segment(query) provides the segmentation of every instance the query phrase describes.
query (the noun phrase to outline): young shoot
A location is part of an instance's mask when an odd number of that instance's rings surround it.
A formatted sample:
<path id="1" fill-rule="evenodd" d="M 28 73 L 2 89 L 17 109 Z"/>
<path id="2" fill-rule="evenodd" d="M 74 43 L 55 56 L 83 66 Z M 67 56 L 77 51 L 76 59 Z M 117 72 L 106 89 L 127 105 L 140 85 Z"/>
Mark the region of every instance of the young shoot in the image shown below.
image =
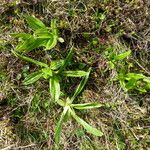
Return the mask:
<path id="1" fill-rule="evenodd" d="M 67 97 L 66 100 L 58 100 L 57 103 L 61 106 L 63 107 L 63 111 L 57 124 L 55 130 L 55 137 L 54 135 L 55 141 L 55 149 L 59 149 L 59 145 L 60 141 L 61 133 L 63 122 L 67 120 L 71 117 L 76 120 L 76 122 L 80 124 L 87 132 L 92 134 L 96 136 L 101 136 L 104 134 L 101 131 L 91 126 L 76 114 L 75 111 L 76 109 L 81 110 L 89 109 L 98 108 L 104 105 L 97 103 L 89 103 L 79 104 L 73 103 L 74 101 L 81 92 L 83 89 L 88 79 L 90 72 L 91 69 L 89 69 L 87 74 L 86 75 L 81 81 L 79 85 L 77 87 L 72 97 Z M 70 116 L 69 118 L 67 117 Z"/>
<path id="2" fill-rule="evenodd" d="M 66 71 L 65 69 L 66 67 L 71 60 L 73 53 L 73 48 L 71 48 L 71 49 L 67 56 L 64 60 L 55 60 L 50 63 L 50 65 L 44 63 L 33 59 L 31 58 L 20 54 L 15 51 L 12 51 L 15 56 L 21 59 L 34 64 L 40 66 L 40 68 L 39 70 L 32 73 L 28 75 L 27 76 L 24 80 L 23 83 L 23 85 L 27 85 L 32 84 L 42 78 L 43 78 L 49 81 L 49 88 L 52 99 L 52 100 L 56 101 L 59 99 L 60 93 L 60 80 L 64 78 L 62 77 L 82 77 L 87 75 L 89 73 L 81 70 L 69 71 Z"/>
<path id="3" fill-rule="evenodd" d="M 33 33 L 34 34 L 24 33 L 14 33 L 10 35 L 16 38 L 19 38 L 20 43 L 16 46 L 16 50 L 20 52 L 27 52 L 35 49 L 40 47 L 44 47 L 45 50 L 49 50 L 53 48 L 57 45 L 57 41 L 64 42 L 64 41 L 58 34 L 58 30 L 56 24 L 56 20 L 54 19 L 51 20 L 51 25 L 50 27 L 46 27 L 44 23 L 38 19 L 32 16 L 25 15 L 24 17 L 30 28 L 32 29 Z"/>

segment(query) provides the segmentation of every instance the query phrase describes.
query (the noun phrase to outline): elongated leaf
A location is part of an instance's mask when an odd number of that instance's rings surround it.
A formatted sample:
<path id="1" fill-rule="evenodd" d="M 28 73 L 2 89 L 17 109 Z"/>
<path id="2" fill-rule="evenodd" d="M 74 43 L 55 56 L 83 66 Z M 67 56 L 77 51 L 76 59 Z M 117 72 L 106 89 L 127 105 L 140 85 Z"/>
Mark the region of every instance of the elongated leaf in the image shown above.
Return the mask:
<path id="1" fill-rule="evenodd" d="M 26 40 L 34 36 L 30 35 L 32 34 L 24 33 L 14 33 L 10 34 L 10 35 L 16 38 L 20 38 L 24 40 Z"/>
<path id="2" fill-rule="evenodd" d="M 41 71 L 43 72 L 43 76 L 45 79 L 49 79 L 47 78 L 52 77 L 52 70 L 48 67 L 49 68 L 43 68 Z"/>
<path id="3" fill-rule="evenodd" d="M 49 38 L 45 38 L 41 39 L 43 38 L 37 38 L 44 41 L 42 43 L 40 46 L 46 47 L 47 44 L 49 40 Z"/>
<path id="4" fill-rule="evenodd" d="M 115 59 L 113 60 L 117 61 L 122 60 L 129 56 L 131 52 L 131 50 L 128 51 L 121 54 L 119 54 L 113 58 Z"/>
<path id="5" fill-rule="evenodd" d="M 68 111 L 68 108 L 66 107 L 64 107 L 64 109 L 58 122 L 55 129 L 55 133 L 54 137 L 55 141 L 55 149 L 58 149 L 60 140 L 61 133 L 62 127 L 63 122 L 66 115 Z"/>
<path id="6" fill-rule="evenodd" d="M 71 57 L 72 59 L 73 53 L 73 46 L 70 51 L 64 61 L 64 63 L 59 70 L 58 73 L 62 72 L 66 66 L 67 66 L 70 61 Z"/>
<path id="7" fill-rule="evenodd" d="M 57 101 L 57 104 L 63 107 L 65 107 L 66 103 L 66 102 L 60 99 Z"/>
<path id="8" fill-rule="evenodd" d="M 48 39 L 52 38 L 53 35 L 47 30 L 49 29 L 43 28 L 45 29 L 41 28 L 43 29 L 39 29 L 34 32 L 34 34 L 37 38 L 41 38 Z"/>
<path id="9" fill-rule="evenodd" d="M 134 88 L 136 85 L 137 81 L 133 78 L 131 78 L 125 85 L 125 87 L 127 90 L 134 89 Z"/>
<path id="10" fill-rule="evenodd" d="M 88 80 L 91 69 L 90 67 L 87 74 L 85 77 L 84 76 L 80 83 L 77 87 L 74 94 L 71 99 L 71 102 L 75 101 L 74 100 L 80 93 L 83 89 L 85 85 Z"/>
<path id="11" fill-rule="evenodd" d="M 76 71 L 63 71 L 62 74 L 63 76 L 72 77 L 82 77 L 87 75 L 89 73 L 87 72 L 78 70 Z"/>
<path id="12" fill-rule="evenodd" d="M 48 65 L 44 63 L 38 61 L 26 56 L 21 55 L 18 53 L 12 50 L 12 53 L 17 57 L 21 59 L 29 62 L 37 65 L 43 67 L 48 67 Z"/>
<path id="13" fill-rule="evenodd" d="M 74 110 L 70 110 L 70 112 L 73 118 L 86 129 L 86 131 L 96 136 L 102 136 L 103 134 L 101 131 L 91 126 L 86 122 L 75 114 Z"/>
<path id="14" fill-rule="evenodd" d="M 142 79 L 146 77 L 147 76 L 145 76 L 142 74 L 132 73 L 128 73 L 126 76 L 126 80 L 130 80 L 132 78 L 136 80 Z"/>
<path id="15" fill-rule="evenodd" d="M 148 83 L 150 83 L 150 77 L 146 77 L 142 80 Z"/>
<path id="16" fill-rule="evenodd" d="M 42 28 L 46 28 L 46 27 L 43 22 L 36 18 L 32 16 L 24 15 L 26 16 L 24 16 L 29 26 L 34 30 L 41 29 Z"/>
<path id="17" fill-rule="evenodd" d="M 36 72 L 34 72 L 30 74 L 24 79 L 23 84 L 24 85 L 28 85 L 33 83 L 40 79 L 42 76 L 42 72 L 38 71 Z"/>
<path id="18" fill-rule="evenodd" d="M 43 42 L 43 39 L 34 39 L 33 37 L 29 37 L 31 38 L 26 39 L 23 43 L 19 44 L 16 48 L 17 51 L 24 52 L 28 52 L 41 46 L 42 46 Z"/>
<path id="19" fill-rule="evenodd" d="M 146 88 L 149 89 L 150 89 L 150 83 L 147 83 Z"/>
<path id="20" fill-rule="evenodd" d="M 104 105 L 97 103 L 86 103 L 84 104 L 71 104 L 71 108 L 72 107 L 76 109 L 89 109 L 98 108 Z"/>
<path id="21" fill-rule="evenodd" d="M 54 60 L 56 61 L 52 61 L 50 65 L 50 67 L 52 70 L 56 70 L 60 68 L 63 64 L 64 62 L 64 60 Z"/>
<path id="22" fill-rule="evenodd" d="M 58 35 L 58 33 L 56 23 L 56 19 L 52 19 L 51 22 L 51 29 L 54 35 Z"/>
<path id="23" fill-rule="evenodd" d="M 48 41 L 46 45 L 46 50 L 49 50 L 53 48 L 57 45 L 57 41 L 58 37 L 54 35 L 48 40 Z"/>
<path id="24" fill-rule="evenodd" d="M 125 84 L 124 80 L 120 80 L 119 83 L 120 81 L 120 85 L 125 92 L 129 91 L 128 90 L 126 87 L 126 82 Z"/>
<path id="25" fill-rule="evenodd" d="M 53 77 L 49 79 L 49 85 L 51 96 L 52 98 L 55 102 L 59 100 L 60 92 L 60 86 L 58 77 L 54 76 Z"/>

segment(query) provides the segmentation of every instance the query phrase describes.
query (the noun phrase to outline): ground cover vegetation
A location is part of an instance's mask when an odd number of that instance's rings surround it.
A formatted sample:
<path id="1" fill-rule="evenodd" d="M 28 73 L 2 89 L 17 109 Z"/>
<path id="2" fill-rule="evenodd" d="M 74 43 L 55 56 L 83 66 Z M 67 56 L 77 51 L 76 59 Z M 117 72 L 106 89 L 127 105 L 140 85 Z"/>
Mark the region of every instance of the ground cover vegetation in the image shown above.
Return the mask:
<path id="1" fill-rule="evenodd" d="M 0 31 L 0 149 L 33 149 L 37 150 L 41 149 L 86 150 L 148 150 L 150 142 L 149 129 L 150 123 L 149 115 L 150 93 L 150 55 L 149 44 L 150 40 L 149 31 L 149 1 L 135 0 L 128 1 L 108 0 L 83 0 L 79 1 L 75 0 L 58 0 L 50 1 L 42 0 L 24 1 L 14 0 L 10 1 L 2 0 L 0 7 L 1 16 L 0 21 L 1 28 Z"/>

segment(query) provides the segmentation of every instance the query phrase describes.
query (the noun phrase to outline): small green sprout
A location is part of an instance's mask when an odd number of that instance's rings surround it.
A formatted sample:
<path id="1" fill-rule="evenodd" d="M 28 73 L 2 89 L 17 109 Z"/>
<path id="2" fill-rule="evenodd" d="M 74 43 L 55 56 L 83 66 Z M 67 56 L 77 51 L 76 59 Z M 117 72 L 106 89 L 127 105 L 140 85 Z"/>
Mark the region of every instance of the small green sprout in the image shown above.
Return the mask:
<path id="1" fill-rule="evenodd" d="M 124 63 L 126 62 L 122 61 L 127 58 L 131 54 L 131 50 L 124 52 L 125 53 L 116 54 L 111 47 L 107 49 L 106 53 L 105 53 L 109 61 L 110 67 L 112 69 L 114 69 L 115 68 L 117 72 L 117 75 L 115 79 L 119 81 L 122 88 L 125 92 L 131 91 L 135 90 L 141 92 L 139 93 L 144 93 L 148 91 L 150 88 L 150 77 L 148 77 L 144 75 L 141 73 L 136 73 L 130 72 L 128 71 L 129 65 L 127 67 Z"/>
<path id="2" fill-rule="evenodd" d="M 125 52 L 118 54 L 117 55 L 114 51 L 113 53 L 113 49 L 111 47 L 109 48 L 108 48 L 106 52 L 105 53 L 105 54 L 109 61 L 110 68 L 113 69 L 116 67 L 118 62 L 123 60 L 127 58 L 127 56 L 128 58 L 131 53 L 131 50 L 129 50 Z"/>
<path id="3" fill-rule="evenodd" d="M 22 52 L 27 52 L 40 47 L 45 47 L 45 50 L 49 50 L 55 47 L 57 43 L 57 41 L 64 42 L 64 40 L 60 37 L 58 35 L 58 31 L 56 25 L 56 20 L 54 19 L 51 20 L 51 25 L 50 27 L 46 27 L 44 23 L 38 19 L 34 17 L 26 15 L 24 16 L 28 24 L 31 28 L 33 31 L 33 35 L 28 33 L 16 33 L 10 34 L 14 37 L 19 38 L 20 42 L 17 46 L 16 49 L 17 51 Z"/>
<path id="4" fill-rule="evenodd" d="M 150 77 L 148 77 L 142 74 L 136 73 L 130 73 L 124 74 L 120 73 L 117 78 L 119 81 L 121 86 L 126 92 L 130 90 L 136 90 L 140 92 L 140 93 L 144 93 L 148 91 L 149 89 L 150 91 Z"/>
<path id="5" fill-rule="evenodd" d="M 41 67 L 41 69 L 30 74 L 24 79 L 23 84 L 26 85 L 32 84 L 37 81 L 41 78 L 43 78 L 47 80 L 49 80 L 49 87 L 52 99 L 55 101 L 57 101 L 59 99 L 60 93 L 60 83 L 59 83 L 61 79 L 65 76 L 66 77 L 81 77 L 86 76 L 88 72 L 82 71 L 83 70 L 71 71 L 65 71 L 65 69 L 69 62 L 72 57 L 73 53 L 73 48 L 71 48 L 71 49 L 67 56 L 65 60 L 56 60 L 51 62 L 50 65 L 46 64 L 42 62 L 40 62 L 29 57 L 28 57 L 21 55 L 15 51 L 12 51 L 14 55 L 20 58 L 21 59 L 29 62 L 39 66 Z"/>
<path id="6" fill-rule="evenodd" d="M 103 134 L 102 132 L 95 128 L 91 126 L 77 115 L 75 112 L 76 109 L 80 110 L 89 109 L 98 108 L 102 106 L 102 104 L 94 103 L 77 104 L 74 104 L 73 102 L 79 94 L 80 94 L 84 87 L 88 79 L 90 72 L 91 69 L 89 69 L 87 74 L 86 75 L 81 81 L 79 85 L 77 87 L 72 97 L 71 98 L 67 97 L 66 100 L 58 100 L 57 103 L 61 106 L 63 107 L 63 111 L 57 124 L 55 130 L 55 136 L 54 134 L 55 142 L 55 149 L 59 149 L 59 145 L 61 133 L 63 123 L 67 118 L 67 120 L 69 119 L 68 116 L 72 117 L 73 118 L 81 125 L 82 125 L 87 132 L 92 134 L 96 136 L 102 136 Z"/>

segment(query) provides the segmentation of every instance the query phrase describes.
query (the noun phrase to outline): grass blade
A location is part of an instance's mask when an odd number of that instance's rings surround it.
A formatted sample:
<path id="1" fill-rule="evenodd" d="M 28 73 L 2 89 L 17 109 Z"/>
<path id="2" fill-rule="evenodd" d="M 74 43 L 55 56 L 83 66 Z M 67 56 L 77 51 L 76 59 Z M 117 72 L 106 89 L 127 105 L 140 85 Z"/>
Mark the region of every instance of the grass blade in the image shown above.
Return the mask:
<path id="1" fill-rule="evenodd" d="M 15 51 L 12 50 L 12 53 L 17 57 L 21 59 L 29 62 L 37 65 L 43 67 L 48 67 L 48 65 L 44 63 L 38 61 L 26 56 L 21 55 Z"/>
<path id="2" fill-rule="evenodd" d="M 56 61 L 52 61 L 50 65 L 50 67 L 52 70 L 56 70 L 60 68 L 64 63 L 64 60 L 54 60 Z"/>
<path id="3" fill-rule="evenodd" d="M 86 122 L 84 120 L 77 116 L 73 110 L 70 111 L 70 112 L 73 118 L 80 124 L 84 127 L 84 130 L 85 128 L 87 132 L 92 134 L 96 136 L 101 136 L 104 134 L 102 132 L 95 128 L 91 126 Z"/>
<path id="4" fill-rule="evenodd" d="M 72 47 L 65 60 L 64 59 L 64 63 L 59 70 L 58 73 L 62 72 L 66 66 L 67 66 L 69 62 L 72 57 L 73 53 L 73 47 Z"/>
<path id="5" fill-rule="evenodd" d="M 76 71 L 63 71 L 62 74 L 63 76 L 72 77 L 82 77 L 87 75 L 89 73 L 87 72 L 78 70 Z"/>
<path id="6" fill-rule="evenodd" d="M 71 99 L 71 102 L 75 101 L 74 100 L 80 93 L 83 89 L 89 77 L 89 76 L 91 69 L 90 67 L 87 74 L 83 79 L 82 79 L 80 83 L 77 87 L 74 94 Z"/>
<path id="7" fill-rule="evenodd" d="M 148 83 L 150 83 L 150 77 L 146 77 L 142 80 Z"/>
<path id="8" fill-rule="evenodd" d="M 60 86 L 58 77 L 54 76 L 53 77 L 49 79 L 49 85 L 51 96 L 52 98 L 55 102 L 59 100 L 60 92 Z"/>
<path id="9" fill-rule="evenodd" d="M 128 51 L 120 54 L 119 54 L 114 57 L 114 60 L 117 61 L 122 60 L 129 56 L 131 54 L 131 50 Z"/>
<path id="10" fill-rule="evenodd" d="M 55 133 L 54 137 L 55 143 L 55 149 L 58 149 L 59 147 L 60 138 L 61 134 L 62 126 L 64 119 L 68 111 L 68 108 L 66 107 L 64 107 L 64 109 L 58 122 L 55 129 Z"/>
<path id="11" fill-rule="evenodd" d="M 30 74 L 24 79 L 23 84 L 24 85 L 28 85 L 33 83 L 40 79 L 43 75 L 41 71 L 36 71 L 38 72 L 34 72 Z"/>
<path id="12" fill-rule="evenodd" d="M 83 109 L 89 109 L 98 108 L 104 105 L 97 103 L 86 103 L 84 104 L 72 104 L 71 107 L 73 107 L 73 108 L 82 110 Z"/>
<path id="13" fill-rule="evenodd" d="M 52 19 L 51 22 L 51 29 L 54 35 L 58 35 L 58 33 L 56 23 L 56 19 Z"/>

